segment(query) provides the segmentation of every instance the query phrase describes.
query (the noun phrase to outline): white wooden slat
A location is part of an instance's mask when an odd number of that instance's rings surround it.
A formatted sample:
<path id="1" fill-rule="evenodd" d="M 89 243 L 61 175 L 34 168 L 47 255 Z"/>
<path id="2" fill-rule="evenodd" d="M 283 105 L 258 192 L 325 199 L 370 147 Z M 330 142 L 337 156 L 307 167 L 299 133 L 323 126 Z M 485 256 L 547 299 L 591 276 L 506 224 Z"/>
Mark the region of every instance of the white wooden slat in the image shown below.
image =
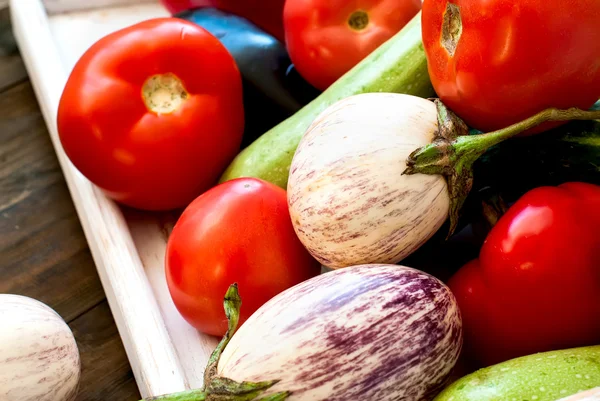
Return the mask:
<path id="1" fill-rule="evenodd" d="M 168 12 L 156 1 L 118 6 L 102 9 L 93 9 L 53 15 L 48 18 L 48 23 L 55 42 L 61 45 L 56 47 L 67 71 L 71 70 L 77 61 L 92 44 L 107 34 L 145 20 L 157 17 L 168 17 Z"/>
<path id="2" fill-rule="evenodd" d="M 144 3 L 152 3 L 156 0 L 42 0 L 47 13 L 47 14 L 51 15 L 76 11 L 114 7 Z"/>
<path id="3" fill-rule="evenodd" d="M 139 254 L 145 267 L 147 277 L 150 282 L 172 340 L 174 344 L 186 378 L 191 388 L 200 388 L 203 384 L 203 378 L 204 370 L 210 355 L 220 339 L 210 336 L 202 335 L 186 322 L 178 312 L 170 296 L 166 282 L 164 268 L 164 263 L 167 225 L 172 227 L 175 223 L 174 219 L 168 222 L 167 218 L 158 220 L 153 216 L 139 212 L 129 211 L 126 217 Z"/>
<path id="4" fill-rule="evenodd" d="M 120 208 L 106 197 L 77 171 L 67 158 L 60 144 L 55 121 L 60 97 L 68 74 L 54 38 L 42 0 L 10 0 L 11 15 L 14 33 L 52 139 L 55 150 L 81 222 L 101 280 L 142 396 L 146 397 L 175 392 L 189 388 L 189 384 L 164 320 L 160 308 L 125 219 Z"/>

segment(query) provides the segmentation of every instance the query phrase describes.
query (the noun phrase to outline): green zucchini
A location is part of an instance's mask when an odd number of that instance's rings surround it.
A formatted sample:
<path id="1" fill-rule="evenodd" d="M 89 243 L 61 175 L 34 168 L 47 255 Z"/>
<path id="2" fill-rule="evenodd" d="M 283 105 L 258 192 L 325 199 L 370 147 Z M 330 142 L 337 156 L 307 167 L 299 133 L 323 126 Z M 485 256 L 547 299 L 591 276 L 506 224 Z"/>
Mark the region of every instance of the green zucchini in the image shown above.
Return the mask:
<path id="1" fill-rule="evenodd" d="M 554 401 L 579 392 L 600 386 L 600 345 L 539 353 L 514 359 L 481 369 L 459 379 L 443 390 L 433 401 Z"/>
<path id="2" fill-rule="evenodd" d="M 435 95 L 428 73 L 426 56 L 423 47 L 421 36 L 421 13 L 419 12 L 403 29 L 368 56 L 316 98 L 293 115 L 265 133 L 241 152 L 232 162 L 221 177 L 220 182 L 242 177 L 256 177 L 273 183 L 286 189 L 290 165 L 296 149 L 305 131 L 316 117 L 329 106 L 342 99 L 356 94 L 372 92 L 388 92 L 409 94 L 426 98 Z"/>

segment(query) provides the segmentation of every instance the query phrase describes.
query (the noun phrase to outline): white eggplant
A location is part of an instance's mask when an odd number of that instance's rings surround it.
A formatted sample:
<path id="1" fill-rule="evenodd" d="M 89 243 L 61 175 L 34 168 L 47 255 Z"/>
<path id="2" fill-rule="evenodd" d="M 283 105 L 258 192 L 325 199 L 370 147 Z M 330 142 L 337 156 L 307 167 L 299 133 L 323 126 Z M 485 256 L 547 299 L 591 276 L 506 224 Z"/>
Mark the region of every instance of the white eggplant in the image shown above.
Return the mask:
<path id="1" fill-rule="evenodd" d="M 414 150 L 432 142 L 437 126 L 436 105 L 431 101 L 414 96 L 399 94 L 374 93 L 352 96 L 336 103 L 324 111 L 307 130 L 298 147 L 292 161 L 287 189 L 290 213 L 296 233 L 304 245 L 317 260 L 327 267 L 336 268 L 368 263 L 397 263 L 414 251 L 434 234 L 448 218 L 450 200 L 446 180 L 442 175 L 403 175 L 408 157 Z"/>
<path id="2" fill-rule="evenodd" d="M 434 235 L 449 216 L 449 235 L 456 229 L 459 213 L 473 182 L 472 164 L 492 146 L 547 121 L 592 120 L 600 118 L 600 111 L 587 111 L 574 108 L 565 110 L 547 109 L 523 121 L 494 132 L 470 136 L 468 126 L 438 100 L 434 102 L 407 94 L 370 93 L 348 97 L 332 105 L 318 116 L 302 138 L 292 160 L 287 188 L 290 213 L 295 230 L 301 241 L 314 257 L 327 267 L 338 268 L 367 263 L 398 263 Z"/>
<path id="3" fill-rule="evenodd" d="M 18 295 L 0 294 L 0 401 L 72 401 L 76 397 L 80 376 L 80 358 L 76 342 L 69 327 L 57 313 L 46 305 L 34 299 Z"/>
<path id="4" fill-rule="evenodd" d="M 234 380 L 256 382 L 274 380 L 279 381 L 260 396 L 280 395 L 272 399 L 294 401 L 347 401 L 351 400 L 378 401 L 402 400 L 407 401 L 430 400 L 445 384 L 459 356 L 462 345 L 462 325 L 458 307 L 450 290 L 437 278 L 412 268 L 395 265 L 364 265 L 337 270 L 318 276 L 289 289 L 271 299 L 247 320 L 233 336 L 225 348 L 218 363 L 218 376 Z"/>

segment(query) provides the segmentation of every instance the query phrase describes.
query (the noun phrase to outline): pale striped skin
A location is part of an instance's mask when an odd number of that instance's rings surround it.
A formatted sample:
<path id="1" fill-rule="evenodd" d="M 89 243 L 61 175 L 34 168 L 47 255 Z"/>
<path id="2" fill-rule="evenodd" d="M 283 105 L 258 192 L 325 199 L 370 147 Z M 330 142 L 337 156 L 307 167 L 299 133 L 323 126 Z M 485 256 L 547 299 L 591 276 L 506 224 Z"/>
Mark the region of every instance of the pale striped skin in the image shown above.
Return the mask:
<path id="1" fill-rule="evenodd" d="M 296 151 L 291 166 L 287 189 L 290 214 L 298 237 L 315 258 L 325 266 L 336 268 L 368 263 L 397 263 L 416 250 L 436 232 L 447 218 L 449 210 L 449 196 L 445 179 L 439 175 L 401 175 L 406 167 L 405 161 L 412 151 L 431 142 L 437 125 L 435 104 L 425 99 L 401 94 L 373 93 L 349 97 L 333 105 L 322 113 L 307 130 Z"/>
<path id="2" fill-rule="evenodd" d="M 458 358 L 462 344 L 462 325 L 459 311 L 453 295 L 441 281 L 418 270 L 396 265 L 364 265 L 331 271 L 304 282 L 276 296 L 252 315 L 233 337 L 223 353 L 218 369 L 220 375 L 240 381 L 282 380 L 268 392 L 293 391 L 289 401 L 390 401 L 395 400 L 412 401 L 431 400 L 442 388 Z"/>
<path id="3" fill-rule="evenodd" d="M 36 300 L 18 295 L 0 294 L 0 401 L 72 401 L 76 398 L 80 375 L 80 361 L 78 348 L 70 328 L 57 313 L 46 305 Z"/>

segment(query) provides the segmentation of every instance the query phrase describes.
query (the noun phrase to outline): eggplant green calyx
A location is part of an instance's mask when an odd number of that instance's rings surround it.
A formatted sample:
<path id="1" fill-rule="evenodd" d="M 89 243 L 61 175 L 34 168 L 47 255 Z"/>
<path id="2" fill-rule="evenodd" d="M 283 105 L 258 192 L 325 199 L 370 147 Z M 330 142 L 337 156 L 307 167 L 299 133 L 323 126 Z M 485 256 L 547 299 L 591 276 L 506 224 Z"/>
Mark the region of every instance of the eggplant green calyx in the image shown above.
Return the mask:
<path id="1" fill-rule="evenodd" d="M 269 396 L 264 397 L 256 401 L 285 401 L 291 394 L 291 392 L 280 392 Z"/>
<path id="2" fill-rule="evenodd" d="M 228 328 L 225 334 L 211 355 L 205 368 L 203 388 L 143 399 L 142 401 L 284 401 L 292 394 L 286 391 L 277 393 L 261 398 L 256 398 L 280 381 L 276 380 L 257 382 L 237 382 L 228 378 L 217 376 L 218 363 L 224 350 L 237 329 L 242 301 L 238 289 L 238 285 L 234 282 L 228 289 L 224 298 L 224 308 L 226 317 L 228 321 Z"/>
<path id="3" fill-rule="evenodd" d="M 166 395 L 157 396 L 143 399 L 142 401 L 203 401 L 207 400 L 207 393 L 203 390 L 190 390 L 182 392 Z"/>
<path id="4" fill-rule="evenodd" d="M 228 328 L 225 334 L 211 355 L 204 373 L 204 380 L 205 386 L 213 380 L 217 373 L 217 366 L 221 355 L 226 346 L 235 332 L 239 321 L 239 316 L 242 302 L 239 293 L 237 283 L 233 283 L 228 289 L 224 298 L 224 307 L 225 313 L 228 323 Z"/>
<path id="5" fill-rule="evenodd" d="M 277 393 L 258 399 L 257 399 L 262 393 L 276 383 L 274 382 L 262 382 L 256 383 L 246 382 L 238 383 L 230 379 L 218 378 L 214 378 L 215 384 L 211 383 L 209 390 L 192 390 L 166 395 L 144 399 L 143 401 L 254 401 L 285 401 L 290 394 L 289 392 L 283 392 Z"/>
<path id="6" fill-rule="evenodd" d="M 417 149 L 410 154 L 406 162 L 407 167 L 403 174 L 439 174 L 446 177 L 450 198 L 450 227 L 448 237 L 452 235 L 457 226 L 459 213 L 473 185 L 473 163 L 491 147 L 543 123 L 552 121 L 587 120 L 600 119 L 600 111 L 588 111 L 575 108 L 571 108 L 564 110 L 553 108 L 546 109 L 527 119 L 502 129 L 488 133 L 475 135 L 468 135 L 468 128 L 463 121 L 436 98 L 435 102 L 438 115 L 438 128 L 431 143 Z"/>
<path id="7" fill-rule="evenodd" d="M 253 400 L 264 391 L 270 388 L 278 382 L 278 380 L 261 382 L 247 382 L 245 381 L 240 383 L 228 378 L 220 377 L 214 377 L 208 384 L 206 392 L 209 396 L 208 400 L 234 400 L 238 401 L 247 400 Z"/>

